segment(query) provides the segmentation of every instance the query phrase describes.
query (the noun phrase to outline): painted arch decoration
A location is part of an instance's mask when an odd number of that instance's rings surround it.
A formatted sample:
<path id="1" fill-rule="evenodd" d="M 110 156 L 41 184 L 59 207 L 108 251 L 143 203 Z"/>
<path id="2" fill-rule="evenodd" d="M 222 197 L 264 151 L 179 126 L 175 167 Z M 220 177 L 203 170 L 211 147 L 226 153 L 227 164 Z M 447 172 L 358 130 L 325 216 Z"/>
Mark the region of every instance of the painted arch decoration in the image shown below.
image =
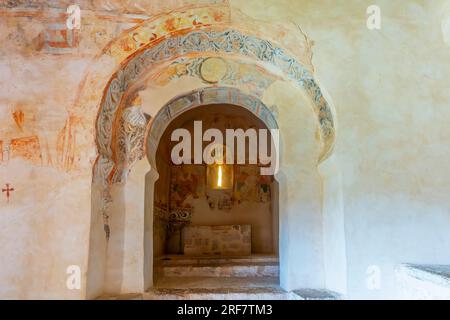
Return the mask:
<path id="1" fill-rule="evenodd" d="M 268 129 L 278 129 L 277 121 L 270 109 L 257 97 L 245 93 L 238 89 L 230 87 L 208 87 L 193 91 L 176 97 L 170 101 L 159 111 L 155 117 L 149 124 L 149 134 L 147 138 L 147 156 L 152 164 L 156 162 L 152 157 L 156 151 L 160 140 L 164 132 L 171 121 L 188 110 L 206 105 L 217 104 L 230 104 L 240 106 L 248 110 L 258 118 L 266 125 Z"/>
<path id="2" fill-rule="evenodd" d="M 100 155 L 111 158 L 113 151 L 111 146 L 112 140 L 113 125 L 115 120 L 115 114 L 121 104 L 122 99 L 129 88 L 145 74 L 146 70 L 158 64 L 176 57 L 191 54 L 212 53 L 228 55 L 241 55 L 257 61 L 270 64 L 278 68 L 289 78 L 306 90 L 313 102 L 323 144 L 319 161 L 324 160 L 331 152 L 335 136 L 335 122 L 331 108 L 325 99 L 319 86 L 310 71 L 305 68 L 281 48 L 273 45 L 270 41 L 250 35 L 246 35 L 237 30 L 232 29 L 220 31 L 211 29 L 192 31 L 186 34 L 178 35 L 168 38 L 154 46 L 141 51 L 130 60 L 117 72 L 112 77 L 106 90 L 100 107 L 100 111 L 97 121 L 97 146 Z"/>
<path id="3" fill-rule="evenodd" d="M 210 61 L 208 57 L 221 57 L 240 60 L 279 72 L 283 78 L 294 82 L 306 92 L 313 103 L 318 125 L 322 149 L 318 161 L 322 161 L 329 156 L 333 148 L 335 137 L 335 121 L 332 108 L 325 98 L 312 72 L 312 66 L 304 61 L 298 60 L 286 50 L 274 42 L 232 26 L 228 7 L 223 4 L 206 7 L 191 7 L 152 18 L 132 30 L 106 48 L 99 59 L 116 60 L 109 68 L 120 62 L 119 68 L 110 78 L 103 93 L 96 122 L 96 142 L 98 155 L 93 172 L 93 179 L 103 184 L 101 209 L 104 219 L 105 230 L 108 239 L 110 233 L 107 212 L 108 205 L 112 200 L 109 192 L 111 184 L 124 180 L 133 163 L 145 155 L 145 141 L 150 125 L 156 124 L 159 119 L 150 119 L 144 114 L 139 106 L 127 106 L 127 100 L 132 87 L 151 70 L 163 64 L 171 63 L 176 59 L 189 61 L 186 65 L 188 75 L 200 77 L 205 83 L 216 84 L 215 76 L 202 73 L 202 66 Z M 98 94 L 99 79 L 106 79 L 109 70 L 97 70 L 87 76 L 74 111 L 83 114 Z M 227 90 L 221 88 L 215 88 L 185 95 L 182 99 L 206 103 L 202 98 L 212 94 L 219 95 Z M 220 84 L 233 86 L 233 76 L 222 78 Z M 242 106 L 251 105 L 251 101 L 260 101 L 255 97 L 247 96 L 245 103 L 235 103 Z M 235 97 L 243 97 L 242 93 L 228 89 L 228 93 Z M 258 83 L 251 83 L 262 90 L 269 83 Z M 233 103 L 232 101 L 217 100 L 216 103 Z M 260 110 L 264 110 L 272 116 L 266 106 L 261 106 Z M 260 95 L 257 89 L 253 91 L 256 96 Z M 174 101 L 181 101 L 178 96 Z"/>
<path id="4" fill-rule="evenodd" d="M 149 119 L 143 114 L 140 106 L 130 106 L 125 108 L 119 121 L 120 125 L 118 132 L 117 147 L 115 151 L 119 161 L 115 161 L 100 155 L 94 167 L 94 178 L 102 184 L 102 195 L 101 208 L 106 236 L 108 240 L 110 236 L 109 216 L 107 212 L 108 207 L 112 200 L 110 189 L 111 184 L 118 183 L 125 181 L 130 168 L 137 161 L 143 158 L 146 154 L 152 166 L 155 164 L 154 155 L 161 137 L 171 121 L 186 111 L 205 105 L 218 104 L 216 105 L 229 104 L 238 105 L 248 110 L 257 117 L 270 129 L 278 128 L 277 120 L 270 109 L 257 97 L 247 94 L 236 88 L 230 87 L 206 87 L 183 94 L 174 98 L 162 107 L 153 119 Z"/>

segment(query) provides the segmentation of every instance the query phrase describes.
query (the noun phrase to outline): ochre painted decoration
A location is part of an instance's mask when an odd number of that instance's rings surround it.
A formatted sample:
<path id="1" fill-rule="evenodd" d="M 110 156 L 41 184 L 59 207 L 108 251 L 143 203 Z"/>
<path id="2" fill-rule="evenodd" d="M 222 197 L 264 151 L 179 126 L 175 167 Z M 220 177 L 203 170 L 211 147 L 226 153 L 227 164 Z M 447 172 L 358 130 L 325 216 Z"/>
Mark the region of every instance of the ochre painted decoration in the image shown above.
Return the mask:
<path id="1" fill-rule="evenodd" d="M 74 51 L 78 47 L 80 40 L 80 33 L 78 29 L 68 29 L 66 23 L 67 19 L 66 15 L 60 15 L 62 16 L 53 19 L 53 21 L 48 21 L 45 29 L 39 36 L 39 43 L 38 47 L 47 53 L 57 54 L 70 53 Z"/>
<path id="2" fill-rule="evenodd" d="M 12 191 L 13 193 L 14 189 L 15 188 L 10 187 L 10 184 L 9 183 L 5 183 L 6 187 L 1 190 L 3 191 L 1 192 L 6 193 L 7 200 L 9 203 L 10 196 Z"/>
<path id="3" fill-rule="evenodd" d="M 235 191 L 234 195 L 236 200 L 238 204 L 244 201 L 264 202 L 265 203 L 271 201 L 271 184 L 273 180 L 273 176 L 266 176 L 260 175 L 260 169 L 257 165 L 252 166 L 250 165 L 246 166 L 236 166 L 236 176 Z"/>
<path id="4" fill-rule="evenodd" d="M 192 6 L 179 11 L 175 11 L 162 15 L 158 15 L 150 19 L 130 33 L 123 35 L 118 42 L 111 45 L 106 51 L 111 56 L 120 62 L 124 60 L 132 54 L 144 47 L 170 37 L 171 34 L 183 31 L 196 30 L 230 21 L 230 11 L 228 5 L 218 3 L 216 4 L 207 6 L 203 5 L 197 6 Z"/>
<path id="5" fill-rule="evenodd" d="M 17 158 L 23 158 L 32 162 L 33 164 L 40 165 L 42 164 L 41 150 L 39 140 L 37 136 L 31 136 L 29 137 L 19 138 L 11 140 L 10 147 L 10 159 Z"/>
<path id="6" fill-rule="evenodd" d="M 120 107 L 122 99 L 127 89 L 144 76 L 149 69 L 161 62 L 169 60 L 173 57 L 192 54 L 211 53 L 233 54 L 254 59 L 258 61 L 271 64 L 280 69 L 289 78 L 305 89 L 314 103 L 319 125 L 321 138 L 323 142 L 323 149 L 319 160 L 323 160 L 332 149 L 334 138 L 334 121 L 330 106 L 323 96 L 320 88 L 310 71 L 304 67 L 282 49 L 268 41 L 254 36 L 244 34 L 236 30 L 231 29 L 222 31 L 210 30 L 196 30 L 186 34 L 176 35 L 144 50 L 127 62 L 111 79 L 100 108 L 100 112 L 97 122 L 97 146 L 100 154 L 111 157 L 112 153 L 112 134 L 110 129 L 113 125 L 114 115 Z"/>
<path id="7" fill-rule="evenodd" d="M 13 112 L 13 118 L 18 128 L 22 131 L 23 131 L 23 126 L 25 118 L 24 112 L 20 110 L 18 110 Z"/>
<path id="8" fill-rule="evenodd" d="M 190 200 L 198 198 L 205 195 L 205 166 L 201 165 L 183 165 L 179 166 L 172 166 L 171 171 L 170 201 L 171 208 L 176 208 L 191 207 Z"/>
<path id="9" fill-rule="evenodd" d="M 164 86 L 168 84 L 172 81 L 184 77 L 193 77 L 201 79 L 206 84 L 218 84 L 242 88 L 256 96 L 262 97 L 265 91 L 271 84 L 277 80 L 282 80 L 281 76 L 269 72 L 265 69 L 257 65 L 239 59 L 233 56 L 221 57 L 210 56 L 202 57 L 184 57 L 177 59 L 170 64 L 163 72 L 159 72 L 155 77 L 152 77 L 152 84 L 160 86 Z M 220 69 L 217 74 L 214 73 L 216 69 Z M 218 65 L 215 69 L 213 65 Z"/>
<path id="10" fill-rule="evenodd" d="M 77 142 L 77 128 L 82 125 L 82 120 L 79 116 L 70 115 L 67 119 L 65 124 L 59 133 L 57 139 L 57 146 L 58 164 L 59 168 L 65 171 L 69 171 L 76 168 L 78 164 L 77 162 L 78 158 L 75 151 L 78 147 Z"/>
<path id="11" fill-rule="evenodd" d="M 227 211 L 231 210 L 234 204 L 233 193 L 233 189 L 219 189 L 221 190 L 214 189 L 210 189 L 208 188 L 206 195 L 207 200 L 209 206 L 211 210 Z"/>
<path id="12" fill-rule="evenodd" d="M 236 169 L 237 173 L 236 173 L 235 196 L 237 203 L 241 203 L 243 201 L 259 201 L 259 192 L 258 181 L 260 168 L 257 166 L 238 166 Z"/>
<path id="13" fill-rule="evenodd" d="M 258 183 L 259 189 L 259 201 L 262 202 L 270 202 L 271 200 L 271 185 L 273 181 L 273 177 L 271 176 L 266 176 L 260 175 L 259 178 L 259 185 Z"/>
<path id="14" fill-rule="evenodd" d="M 218 57 L 212 57 L 203 60 L 200 66 L 200 74 L 203 80 L 210 83 L 216 83 L 223 79 L 227 73 L 228 66 L 226 61 L 222 58 Z"/>

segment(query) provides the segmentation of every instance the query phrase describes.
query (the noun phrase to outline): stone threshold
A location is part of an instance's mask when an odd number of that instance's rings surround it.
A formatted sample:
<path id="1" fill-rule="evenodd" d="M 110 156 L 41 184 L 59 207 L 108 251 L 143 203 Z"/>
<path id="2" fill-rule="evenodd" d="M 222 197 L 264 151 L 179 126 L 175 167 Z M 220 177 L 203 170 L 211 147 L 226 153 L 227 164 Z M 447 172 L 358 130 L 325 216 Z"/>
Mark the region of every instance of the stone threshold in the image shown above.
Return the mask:
<path id="1" fill-rule="evenodd" d="M 175 256 L 165 256 L 155 261 L 154 266 L 154 271 L 157 279 L 163 277 L 183 277 L 183 281 L 190 278 L 213 277 L 229 278 L 232 277 L 251 278 L 260 277 L 279 277 L 279 264 L 277 256 L 259 255 L 232 257 L 203 256 L 199 257 L 192 257 L 180 255 Z M 180 282 L 178 278 L 177 282 Z"/>
<path id="2" fill-rule="evenodd" d="M 342 296 L 335 292 L 324 289 L 301 289 L 289 292 L 285 291 L 280 288 L 262 288 L 217 288 L 213 289 L 201 288 L 192 289 L 154 288 L 144 293 L 138 294 L 127 294 L 116 296 L 101 296 L 98 300 L 342 300 Z"/>
<path id="3" fill-rule="evenodd" d="M 203 276 L 199 277 L 156 277 L 154 281 L 154 288 L 159 289 L 184 289 L 182 290 L 208 289 L 219 290 L 225 288 L 232 288 L 236 290 L 256 288 L 276 289 L 280 288 L 279 283 L 279 277 L 212 277 Z"/>
<path id="4" fill-rule="evenodd" d="M 275 255 L 253 254 L 249 256 L 197 256 L 175 255 L 166 255 L 155 259 L 155 265 L 165 265 L 188 264 L 194 265 L 211 264 L 234 263 L 279 263 L 279 258 Z"/>
<path id="5" fill-rule="evenodd" d="M 422 281 L 428 282 L 444 287 L 450 288 L 450 265 L 442 265 L 408 264 L 402 264 L 397 267 L 396 273 L 401 273 Z"/>

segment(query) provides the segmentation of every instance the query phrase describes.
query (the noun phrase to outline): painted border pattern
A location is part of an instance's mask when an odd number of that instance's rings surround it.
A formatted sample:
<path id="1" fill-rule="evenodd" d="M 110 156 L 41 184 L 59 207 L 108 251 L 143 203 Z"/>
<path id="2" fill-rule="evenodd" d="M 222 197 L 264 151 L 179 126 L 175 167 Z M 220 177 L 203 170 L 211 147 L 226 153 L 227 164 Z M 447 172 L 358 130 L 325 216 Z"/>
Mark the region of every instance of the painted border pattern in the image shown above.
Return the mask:
<path id="1" fill-rule="evenodd" d="M 150 157 L 155 154 L 161 137 L 172 120 L 188 110 L 204 105 L 219 104 L 231 104 L 243 107 L 252 113 L 262 121 L 266 125 L 268 129 L 275 129 L 279 127 L 274 116 L 268 107 L 258 98 L 242 92 L 238 89 L 230 87 L 208 87 L 201 89 L 192 91 L 192 92 L 178 96 L 167 103 L 157 114 L 150 124 L 148 140 L 147 141 L 147 155 L 151 163 L 154 164 L 156 160 Z"/>
<path id="2" fill-rule="evenodd" d="M 94 170 L 94 180 L 99 178 L 103 186 L 102 195 L 102 212 L 105 230 L 108 239 L 110 234 L 107 210 L 108 206 L 111 201 L 110 184 L 123 181 L 134 162 L 141 158 L 145 148 L 144 144 L 147 121 L 142 114 L 130 115 L 130 119 L 135 119 L 136 124 L 130 126 L 121 120 L 120 124 L 121 128 L 133 128 L 124 136 L 120 136 L 123 132 L 119 132 L 119 147 L 125 166 L 116 164 L 113 159 L 113 130 L 116 114 L 126 93 L 131 86 L 144 76 L 148 69 L 160 63 L 169 61 L 174 58 L 192 54 L 216 54 L 241 56 L 272 65 L 281 70 L 287 78 L 294 81 L 308 93 L 314 104 L 315 111 L 317 115 L 323 146 L 319 160 L 324 160 L 332 151 L 335 135 L 335 125 L 331 109 L 313 75 L 283 49 L 273 45 L 270 41 L 262 39 L 252 35 L 246 35 L 234 29 L 218 31 L 213 29 L 193 30 L 187 34 L 175 35 L 139 52 L 118 71 L 114 74 L 106 88 L 106 92 L 102 100 L 96 126 L 97 131 L 96 140 L 99 155 Z M 152 122 L 164 124 L 169 124 L 171 116 L 175 116 L 197 101 L 202 104 L 229 103 L 246 106 L 256 105 L 250 95 L 243 98 L 249 100 L 242 103 L 227 100 L 230 92 L 233 98 L 233 90 L 218 89 L 200 91 L 198 99 L 193 94 L 182 97 L 169 102 L 169 107 Z M 163 126 L 154 128 L 157 133 L 162 134 L 163 130 Z M 128 153 L 132 156 L 133 160 L 126 158 Z M 132 141 L 134 145 L 129 145 L 125 141 Z"/>
<path id="3" fill-rule="evenodd" d="M 269 41 L 253 36 L 245 35 L 235 30 L 231 29 L 226 31 L 202 30 L 196 30 L 184 35 L 173 36 L 152 47 L 147 49 L 132 59 L 121 69 L 115 74 L 110 82 L 100 108 L 100 112 L 97 123 L 97 146 L 100 154 L 108 157 L 112 157 L 112 130 L 115 114 L 127 89 L 142 76 L 147 68 L 162 62 L 167 61 L 176 56 L 206 52 L 241 55 L 274 65 L 281 70 L 292 80 L 305 89 L 314 103 L 324 147 L 321 153 L 320 161 L 326 158 L 332 149 L 335 135 L 334 121 L 330 106 L 325 99 L 319 86 L 310 72 L 299 64 L 294 58 L 287 55 L 283 49 L 272 45 Z"/>

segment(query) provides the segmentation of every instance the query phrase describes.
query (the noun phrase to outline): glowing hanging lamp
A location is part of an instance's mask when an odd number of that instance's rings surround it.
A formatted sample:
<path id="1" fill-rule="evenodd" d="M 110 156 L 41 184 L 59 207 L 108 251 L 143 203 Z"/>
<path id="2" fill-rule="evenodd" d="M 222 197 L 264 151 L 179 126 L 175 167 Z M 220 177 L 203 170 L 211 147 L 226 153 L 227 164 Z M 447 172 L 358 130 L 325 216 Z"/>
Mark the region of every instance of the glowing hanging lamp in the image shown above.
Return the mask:
<path id="1" fill-rule="evenodd" d="M 212 165 L 208 165 L 207 170 L 207 182 L 210 189 L 220 190 L 231 189 L 233 188 L 233 165 L 217 164 Z"/>
<path id="2" fill-rule="evenodd" d="M 219 164 L 218 169 L 217 185 L 218 188 L 222 188 L 222 166 L 220 165 Z"/>

